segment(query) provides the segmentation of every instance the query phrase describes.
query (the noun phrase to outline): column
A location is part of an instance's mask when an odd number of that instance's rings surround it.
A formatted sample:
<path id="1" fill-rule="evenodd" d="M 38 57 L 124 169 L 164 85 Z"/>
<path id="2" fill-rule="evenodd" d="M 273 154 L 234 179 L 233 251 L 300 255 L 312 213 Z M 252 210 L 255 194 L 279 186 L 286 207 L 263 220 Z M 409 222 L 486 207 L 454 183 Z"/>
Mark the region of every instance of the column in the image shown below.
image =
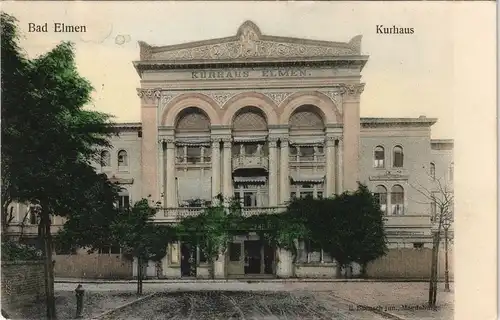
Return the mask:
<path id="1" fill-rule="evenodd" d="M 336 148 L 336 158 L 335 162 L 336 166 L 336 173 L 337 171 L 335 182 L 336 182 L 335 191 L 337 194 L 341 194 L 344 190 L 343 181 L 343 146 L 342 137 L 338 137 L 337 139 Z"/>
<path id="2" fill-rule="evenodd" d="M 175 161 L 175 144 L 173 139 L 167 139 L 166 142 L 166 189 L 166 207 L 177 207 L 176 184 L 175 176 L 176 172 Z"/>
<path id="3" fill-rule="evenodd" d="M 290 196 L 289 187 L 290 182 L 289 171 L 289 144 L 287 138 L 281 138 L 280 153 L 280 196 L 281 194 L 280 200 L 280 204 L 284 204 L 288 201 Z"/>
<path id="4" fill-rule="evenodd" d="M 336 169 L 335 168 L 337 163 L 337 159 L 335 159 L 335 137 L 327 136 L 326 139 L 326 148 L 325 152 L 326 160 L 325 158 L 326 174 L 325 197 L 329 197 L 334 195 L 336 191 L 335 182 L 338 180 L 334 178 Z"/>
<path id="5" fill-rule="evenodd" d="M 230 198 L 233 196 L 232 191 L 232 174 L 231 151 L 231 138 L 224 138 L 223 141 L 223 178 L 222 176 L 223 182 L 223 194 L 225 198 Z"/>
<path id="6" fill-rule="evenodd" d="M 220 139 L 216 138 L 212 138 L 211 147 L 212 148 L 211 153 L 212 170 L 211 174 L 212 180 L 211 178 L 212 186 L 212 201 L 214 201 L 216 196 L 220 193 L 220 175 L 221 177 L 220 170 Z"/>
<path id="7" fill-rule="evenodd" d="M 158 142 L 158 171 L 159 175 L 158 184 L 158 194 L 155 200 L 156 201 L 160 201 L 164 204 L 165 203 L 164 199 L 165 187 L 165 174 L 164 169 L 165 171 L 164 152 L 164 141 L 165 140 L 161 139 Z"/>
<path id="8" fill-rule="evenodd" d="M 277 160 L 278 162 L 277 151 L 277 142 L 278 138 L 269 138 L 268 144 L 269 148 L 269 183 L 268 187 L 269 197 L 269 201 L 268 205 L 271 207 L 274 207 L 278 205 L 278 165 Z"/>

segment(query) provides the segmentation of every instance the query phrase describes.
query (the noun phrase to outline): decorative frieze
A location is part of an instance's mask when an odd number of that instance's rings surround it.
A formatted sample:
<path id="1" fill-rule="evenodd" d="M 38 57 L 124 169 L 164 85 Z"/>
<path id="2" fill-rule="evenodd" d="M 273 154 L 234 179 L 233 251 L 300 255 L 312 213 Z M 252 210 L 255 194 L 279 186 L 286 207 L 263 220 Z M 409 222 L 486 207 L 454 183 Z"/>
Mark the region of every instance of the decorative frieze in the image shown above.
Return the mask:
<path id="1" fill-rule="evenodd" d="M 205 94 L 212 98 L 215 102 L 216 101 L 220 108 L 223 108 L 226 102 L 234 96 L 240 92 L 232 91 L 227 91 L 215 92 L 211 91 L 213 92 L 206 92 Z"/>
<path id="2" fill-rule="evenodd" d="M 281 103 L 282 102 L 291 95 L 294 93 L 292 92 L 276 92 L 271 91 L 267 92 L 263 92 L 266 96 L 273 100 L 278 107 Z"/>
<path id="3" fill-rule="evenodd" d="M 147 89 L 137 88 L 137 95 L 141 98 L 141 102 L 145 104 L 157 104 L 161 96 L 161 89 L 159 88 L 151 89 Z"/>

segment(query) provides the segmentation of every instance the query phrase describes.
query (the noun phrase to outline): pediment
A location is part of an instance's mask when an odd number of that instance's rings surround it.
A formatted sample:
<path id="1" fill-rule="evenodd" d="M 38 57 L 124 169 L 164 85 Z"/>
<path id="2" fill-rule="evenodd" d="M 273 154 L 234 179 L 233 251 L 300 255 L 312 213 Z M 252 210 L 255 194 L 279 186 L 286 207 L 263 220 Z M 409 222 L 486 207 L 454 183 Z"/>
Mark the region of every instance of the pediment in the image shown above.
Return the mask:
<path id="1" fill-rule="evenodd" d="M 182 62 L 193 61 L 203 62 L 216 61 L 252 61 L 292 59 L 307 57 L 312 58 L 316 57 L 326 58 L 350 56 L 361 56 L 361 35 L 356 36 L 348 42 L 333 42 L 284 37 L 279 37 L 263 35 L 255 24 L 251 21 L 247 21 L 240 26 L 236 35 L 229 37 L 188 43 L 176 45 L 156 47 L 140 41 L 140 61 Z"/>

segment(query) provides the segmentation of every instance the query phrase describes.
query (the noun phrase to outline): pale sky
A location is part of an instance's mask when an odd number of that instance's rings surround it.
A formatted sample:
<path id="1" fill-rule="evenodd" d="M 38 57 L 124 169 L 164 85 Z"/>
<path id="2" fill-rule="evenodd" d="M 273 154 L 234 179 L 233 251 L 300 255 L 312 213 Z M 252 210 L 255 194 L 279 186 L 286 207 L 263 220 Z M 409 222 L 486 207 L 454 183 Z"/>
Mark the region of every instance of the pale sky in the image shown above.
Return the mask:
<path id="1" fill-rule="evenodd" d="M 64 39 L 75 42 L 77 62 L 81 74 L 90 80 L 95 88 L 94 109 L 116 115 L 115 121 L 140 121 L 140 102 L 136 94 L 139 78 L 131 63 L 139 58 L 138 40 L 142 40 L 154 45 L 166 45 L 235 35 L 239 26 L 246 20 L 251 20 L 267 35 L 300 37 L 320 40 L 347 41 L 357 34 L 363 34 L 362 51 L 371 57 L 362 73 L 362 81 L 367 84 L 361 102 L 361 115 L 367 117 L 416 117 L 423 115 L 440 119 L 433 129 L 432 138 L 455 138 L 455 226 L 456 238 L 453 243 L 458 252 L 455 259 L 455 319 L 496 319 L 496 243 L 497 210 L 496 69 L 496 5 L 495 1 L 437 2 L 253 2 L 249 3 L 225 2 L 132 2 L 122 3 L 114 1 L 92 2 L 2 2 L 2 10 L 15 15 L 25 35 L 22 45 L 32 57 L 48 50 Z M 60 33 L 30 34 L 26 32 L 30 22 L 40 24 L 58 22 L 87 25 L 87 34 L 64 34 Z M 416 32 L 411 35 L 376 35 L 376 24 L 387 26 L 413 27 Z M 115 38 L 122 34 L 130 41 L 122 45 L 115 44 Z"/>
<path id="2" fill-rule="evenodd" d="M 235 35 L 238 28 L 245 20 L 253 20 L 264 34 L 346 42 L 359 33 L 363 35 L 362 53 L 371 56 L 362 73 L 362 80 L 367 85 L 362 96 L 361 115 L 367 117 L 417 117 L 421 115 L 439 118 L 438 123 L 433 128 L 433 138 L 453 138 L 453 123 L 454 51 L 462 47 L 467 40 L 459 36 L 454 28 L 454 19 L 464 11 L 462 6 L 451 3 L 363 3 L 359 2 L 313 3 L 305 2 L 219 3 L 139 2 L 119 3 L 114 2 L 92 3 L 43 3 L 31 2 L 27 11 L 28 3 L 4 3 L 4 10 L 16 16 L 25 35 L 22 45 L 31 56 L 40 54 L 63 40 L 75 41 L 77 62 L 81 74 L 91 81 L 96 91 L 93 96 L 96 110 L 116 115 L 116 121 L 140 121 L 140 106 L 135 88 L 139 87 L 139 78 L 131 63 L 138 59 L 139 51 L 137 41 L 142 40 L 154 45 L 166 45 Z M 82 34 L 44 33 L 27 33 L 29 22 L 38 24 L 60 22 L 87 26 L 87 33 Z M 414 27 L 414 35 L 388 35 L 376 34 L 376 24 L 387 26 Z M 492 8 L 491 4 L 474 6 L 474 17 L 479 17 Z M 118 35 L 128 36 L 129 42 L 121 45 L 114 43 Z M 481 20 L 476 20 L 481 31 Z"/>

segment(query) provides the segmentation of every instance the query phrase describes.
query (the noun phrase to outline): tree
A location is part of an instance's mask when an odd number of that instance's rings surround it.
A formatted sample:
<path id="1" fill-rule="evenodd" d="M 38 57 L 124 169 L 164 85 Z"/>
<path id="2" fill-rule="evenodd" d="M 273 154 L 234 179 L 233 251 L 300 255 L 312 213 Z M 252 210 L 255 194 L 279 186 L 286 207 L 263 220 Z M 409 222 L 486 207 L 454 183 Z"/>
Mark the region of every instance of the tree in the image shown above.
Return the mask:
<path id="1" fill-rule="evenodd" d="M 109 137 L 113 131 L 107 115 L 82 109 L 90 102 L 91 84 L 77 73 L 72 44 L 63 42 L 47 53 L 32 60 L 26 58 L 17 44 L 18 34 L 15 18 L 2 12 L 1 18 L 2 38 L 2 133 L 2 220 L 7 216 L 6 209 L 10 202 L 28 203 L 39 206 L 39 231 L 43 244 L 48 319 L 56 319 L 54 295 L 52 252 L 52 238 L 50 230 L 50 216 L 70 216 L 86 210 L 82 210 L 82 204 L 93 202 L 87 196 L 86 188 L 91 182 L 99 180 L 91 164 L 99 155 L 102 148 L 110 148 Z"/>
<path id="2" fill-rule="evenodd" d="M 353 260 L 361 266 L 361 273 L 362 277 L 366 277 L 366 268 L 368 263 L 386 254 L 387 250 L 387 242 L 384 225 L 384 215 L 372 194 L 365 185 L 359 184 L 358 190 L 353 195 L 354 210 L 355 214 L 350 214 L 351 225 L 355 226 L 354 239 L 353 245 L 355 246 Z"/>
<path id="3" fill-rule="evenodd" d="M 446 183 L 443 179 L 432 176 L 430 178 L 435 188 L 426 188 L 420 184 L 412 185 L 412 187 L 428 201 L 431 203 L 431 209 L 436 212 L 431 212 L 431 221 L 438 227 L 433 233 L 432 260 L 431 261 L 431 273 L 429 283 L 428 304 L 430 308 L 435 308 L 437 300 L 438 265 L 439 251 L 439 247 L 441 240 L 441 232 L 446 224 L 446 229 L 453 220 L 453 212 L 454 194 L 452 189 Z"/>
<path id="4" fill-rule="evenodd" d="M 177 227 L 177 233 L 182 240 L 194 245 L 198 245 L 203 254 L 207 257 L 207 261 L 210 267 L 209 271 L 211 278 L 215 277 L 214 263 L 217 261 L 220 255 L 226 252 L 228 243 L 233 235 L 230 227 L 235 225 L 235 218 L 241 215 L 241 209 L 238 202 L 234 199 L 224 199 L 220 193 L 216 198 L 216 204 L 207 206 L 198 216 L 184 218 Z"/>
<path id="5" fill-rule="evenodd" d="M 137 280 L 137 294 L 141 295 L 143 291 L 143 270 L 144 264 L 148 261 L 159 261 L 167 254 L 167 247 L 174 237 L 173 229 L 167 226 L 158 225 L 153 223 L 152 219 L 155 215 L 158 209 L 156 204 L 152 204 L 146 199 L 141 199 L 134 204 L 131 208 L 124 208 L 119 214 L 114 221 L 111 222 L 111 231 L 113 243 L 120 246 L 124 255 L 137 259 L 138 273 Z"/>
<path id="6" fill-rule="evenodd" d="M 302 222 L 304 229 L 295 235 L 307 239 L 317 244 L 325 251 L 329 252 L 337 262 L 337 277 L 341 276 L 341 270 L 354 262 L 361 263 L 364 272 L 368 263 L 385 254 L 387 249 L 385 231 L 383 223 L 383 213 L 366 186 L 359 184 L 358 190 L 352 193 L 345 192 L 332 198 L 320 199 L 307 198 L 303 199 L 295 199 L 287 206 L 287 214 L 295 218 L 296 222 Z"/>

